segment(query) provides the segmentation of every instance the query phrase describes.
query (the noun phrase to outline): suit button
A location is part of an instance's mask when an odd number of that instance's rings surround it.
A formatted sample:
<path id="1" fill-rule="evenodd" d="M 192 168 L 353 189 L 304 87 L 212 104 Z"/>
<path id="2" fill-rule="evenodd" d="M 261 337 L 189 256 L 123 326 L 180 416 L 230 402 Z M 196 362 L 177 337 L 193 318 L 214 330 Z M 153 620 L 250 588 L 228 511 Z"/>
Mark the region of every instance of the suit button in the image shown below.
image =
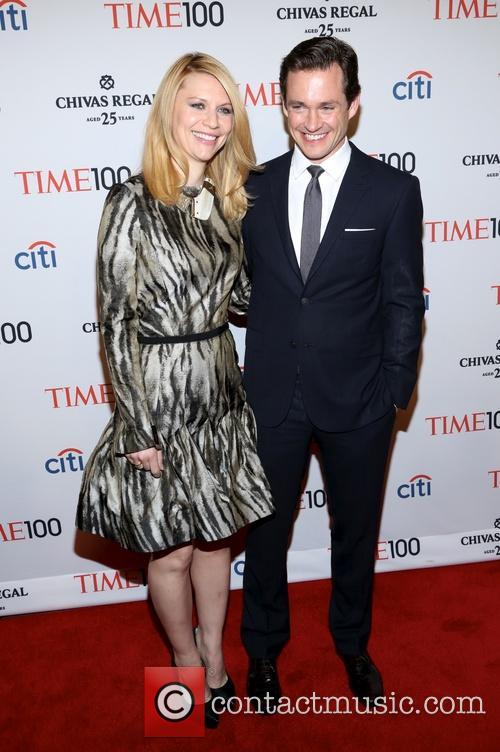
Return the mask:
<path id="1" fill-rule="evenodd" d="M 297 347 L 297 343 L 296 342 L 292 340 L 291 342 L 290 340 L 290 345 L 292 348 L 296 348 Z"/>
<path id="2" fill-rule="evenodd" d="M 307 304 L 308 306 L 310 302 L 309 298 L 305 297 L 304 297 L 302 298 L 301 299 L 301 305 L 306 306 Z"/>

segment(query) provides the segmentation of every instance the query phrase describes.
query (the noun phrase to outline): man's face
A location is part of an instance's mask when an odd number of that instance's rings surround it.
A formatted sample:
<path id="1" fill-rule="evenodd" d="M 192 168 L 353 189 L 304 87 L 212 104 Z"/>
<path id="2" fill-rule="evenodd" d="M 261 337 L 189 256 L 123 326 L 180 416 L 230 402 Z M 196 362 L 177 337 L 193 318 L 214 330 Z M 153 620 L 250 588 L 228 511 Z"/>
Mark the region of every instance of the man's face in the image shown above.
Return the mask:
<path id="1" fill-rule="evenodd" d="M 286 100 L 283 104 L 284 113 L 288 120 L 290 134 L 306 157 L 313 162 L 322 162 L 337 150 L 341 145 L 347 132 L 349 120 L 356 114 L 359 106 L 359 95 L 348 105 L 344 92 L 344 79 L 341 67 L 336 63 L 326 70 L 309 70 L 290 72 L 287 78 L 286 91 Z"/>

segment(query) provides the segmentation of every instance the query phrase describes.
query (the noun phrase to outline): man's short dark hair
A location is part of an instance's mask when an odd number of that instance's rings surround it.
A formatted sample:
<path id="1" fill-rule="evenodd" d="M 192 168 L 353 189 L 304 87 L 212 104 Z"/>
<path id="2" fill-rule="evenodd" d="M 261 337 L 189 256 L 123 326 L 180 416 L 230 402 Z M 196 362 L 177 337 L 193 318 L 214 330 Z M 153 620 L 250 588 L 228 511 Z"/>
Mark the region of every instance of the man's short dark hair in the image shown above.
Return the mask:
<path id="1" fill-rule="evenodd" d="M 344 92 L 349 106 L 361 90 L 358 78 L 358 61 L 356 53 L 350 45 L 335 37 L 314 37 L 300 43 L 283 59 L 280 69 L 280 88 L 283 101 L 286 105 L 286 89 L 288 74 L 292 72 L 307 70 L 326 70 L 336 63 L 342 70 L 344 78 Z"/>

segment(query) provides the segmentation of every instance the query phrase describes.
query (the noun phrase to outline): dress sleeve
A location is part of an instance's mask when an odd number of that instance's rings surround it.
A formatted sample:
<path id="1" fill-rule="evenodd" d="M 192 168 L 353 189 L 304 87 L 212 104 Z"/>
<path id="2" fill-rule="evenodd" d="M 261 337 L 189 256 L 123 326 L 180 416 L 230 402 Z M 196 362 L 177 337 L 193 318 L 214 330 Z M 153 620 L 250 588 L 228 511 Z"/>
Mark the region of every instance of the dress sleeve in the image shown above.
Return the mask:
<path id="1" fill-rule="evenodd" d="M 251 290 L 251 281 L 249 271 L 248 262 L 243 245 L 242 239 L 241 244 L 243 248 L 243 257 L 242 264 L 239 275 L 236 279 L 232 290 L 229 309 L 233 313 L 243 315 L 247 313 L 249 305 Z"/>
<path id="2" fill-rule="evenodd" d="M 106 354 L 118 411 L 125 428 L 120 445 L 124 453 L 139 451 L 158 444 L 158 437 L 148 409 L 138 341 L 138 298 L 136 269 L 139 238 L 139 222 L 137 212 L 135 194 L 124 185 L 118 184 L 111 189 L 105 201 L 98 234 L 98 294 L 101 324 Z"/>

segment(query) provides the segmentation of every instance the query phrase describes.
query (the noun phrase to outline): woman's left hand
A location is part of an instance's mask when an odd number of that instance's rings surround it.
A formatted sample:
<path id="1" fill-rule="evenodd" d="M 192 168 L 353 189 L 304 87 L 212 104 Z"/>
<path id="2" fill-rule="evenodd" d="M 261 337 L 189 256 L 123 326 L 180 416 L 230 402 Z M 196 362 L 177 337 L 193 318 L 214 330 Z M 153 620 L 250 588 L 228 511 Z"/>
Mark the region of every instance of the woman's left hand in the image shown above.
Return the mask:
<path id="1" fill-rule="evenodd" d="M 159 478 L 164 468 L 163 457 L 162 451 L 152 447 L 147 449 L 125 455 L 128 461 L 138 469 L 150 472 L 155 478 Z"/>

